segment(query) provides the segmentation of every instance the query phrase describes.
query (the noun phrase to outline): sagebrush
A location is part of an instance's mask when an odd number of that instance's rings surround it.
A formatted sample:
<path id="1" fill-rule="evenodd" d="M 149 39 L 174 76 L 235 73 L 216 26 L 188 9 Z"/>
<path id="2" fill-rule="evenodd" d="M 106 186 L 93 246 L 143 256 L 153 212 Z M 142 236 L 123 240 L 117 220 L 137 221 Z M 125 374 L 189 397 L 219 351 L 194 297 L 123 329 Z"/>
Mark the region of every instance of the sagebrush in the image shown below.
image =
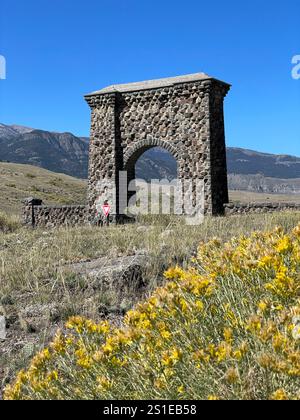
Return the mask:
<path id="1" fill-rule="evenodd" d="M 174 267 L 165 272 L 166 284 L 155 291 L 150 298 L 127 313 L 123 328 L 115 328 L 107 322 L 97 324 L 81 317 L 74 317 L 69 320 L 66 332 L 59 332 L 51 345 L 36 356 L 27 370 L 20 373 L 13 386 L 6 388 L 5 399 L 254 399 L 300 399 L 300 239 L 300 225 L 287 233 L 279 227 L 268 232 L 255 232 L 250 235 L 234 238 L 225 244 L 216 239 L 200 244 L 197 256 L 193 258 L 187 268 Z"/>

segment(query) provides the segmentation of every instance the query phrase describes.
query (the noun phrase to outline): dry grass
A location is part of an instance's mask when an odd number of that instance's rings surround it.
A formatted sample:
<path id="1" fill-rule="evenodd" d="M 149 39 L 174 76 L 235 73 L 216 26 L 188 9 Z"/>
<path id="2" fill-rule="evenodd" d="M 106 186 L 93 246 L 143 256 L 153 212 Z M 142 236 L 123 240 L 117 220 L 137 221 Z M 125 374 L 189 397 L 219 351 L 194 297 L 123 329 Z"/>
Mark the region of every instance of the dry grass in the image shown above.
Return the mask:
<path id="1" fill-rule="evenodd" d="M 108 314 L 117 312 L 118 307 L 122 306 L 122 310 L 127 310 L 135 304 L 137 299 L 135 292 L 128 290 L 127 296 L 119 296 L 116 290 L 103 293 L 103 289 L 94 291 L 90 289 L 88 280 L 66 272 L 66 264 L 102 257 L 113 258 L 120 256 L 133 255 L 140 249 L 146 254 L 148 263 L 144 275 L 146 283 L 145 296 L 150 293 L 163 281 L 162 272 L 175 263 L 185 266 L 190 256 L 200 242 L 216 237 L 224 241 L 233 236 L 250 233 L 254 230 L 269 230 L 280 224 L 286 229 L 292 228 L 300 219 L 300 212 L 244 216 L 234 216 L 227 218 L 207 218 L 201 226 L 185 226 L 182 219 L 164 217 L 140 222 L 134 225 L 114 226 L 107 228 L 81 227 L 70 229 L 63 228 L 51 231 L 20 229 L 11 233 L 0 233 L 0 310 L 6 317 L 8 324 L 8 340 L 0 344 L 2 351 L 0 357 L 0 378 L 3 384 L 20 368 L 24 366 L 35 351 L 42 347 L 54 333 L 57 327 L 62 325 L 70 315 L 80 315 L 97 320 L 101 319 L 104 305 Z M 37 315 L 28 321 L 24 313 L 37 311 Z"/>
<path id="2" fill-rule="evenodd" d="M 10 216 L 9 215 L 5 213 L 0 211 L 0 232 L 6 233 L 11 232 L 13 232 L 21 228 L 21 225 L 19 217 L 14 215 Z"/>
<path id="3" fill-rule="evenodd" d="M 278 194 L 262 193 L 258 193 L 246 191 L 230 191 L 229 194 L 231 202 L 238 202 L 247 203 L 251 202 L 262 203 L 270 202 L 281 203 L 300 203 L 300 194 Z"/>
<path id="4" fill-rule="evenodd" d="M 73 204 L 84 204 L 86 196 L 86 181 L 78 179 L 62 174 L 53 173 L 44 169 L 29 165 L 0 162 L 1 187 L 0 185 L 1 197 L 0 210 L 11 214 L 20 215 L 22 204 L 22 200 L 27 197 L 36 196 L 41 199 L 47 204 L 58 204 L 62 205 Z"/>
<path id="5" fill-rule="evenodd" d="M 73 317 L 66 323 L 66 331 L 58 333 L 52 343 L 33 359 L 28 370 L 20 373 L 13 387 L 8 387 L 5 394 L 6 399 L 90 399 L 127 400 L 138 399 L 181 400 L 206 399 L 239 400 L 299 400 L 300 350 L 299 260 L 300 252 L 300 224 L 288 232 L 280 227 L 264 232 L 254 232 L 223 243 L 216 239 L 200 244 L 197 254 L 189 261 L 187 268 L 171 267 L 165 274 L 166 284 L 154 291 L 149 299 L 140 303 L 132 310 L 127 313 L 122 326 L 117 328 L 107 322 L 96 323 L 83 317 Z"/>

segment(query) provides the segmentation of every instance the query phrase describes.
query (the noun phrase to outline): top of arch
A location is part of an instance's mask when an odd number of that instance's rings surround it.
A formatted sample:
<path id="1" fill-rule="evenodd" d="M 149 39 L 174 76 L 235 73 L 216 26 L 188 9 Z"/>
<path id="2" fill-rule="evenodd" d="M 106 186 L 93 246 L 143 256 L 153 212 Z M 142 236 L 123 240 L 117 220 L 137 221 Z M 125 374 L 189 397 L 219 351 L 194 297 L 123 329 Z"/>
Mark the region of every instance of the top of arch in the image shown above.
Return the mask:
<path id="1" fill-rule="evenodd" d="M 189 83 L 207 80 L 214 80 L 219 82 L 223 84 L 230 86 L 226 83 L 216 79 L 204 73 L 194 73 L 196 74 L 191 74 L 180 76 L 151 80 L 131 83 L 125 84 L 118 84 L 109 86 L 97 91 L 91 93 L 85 96 L 103 95 L 116 92 L 123 93 L 155 89 L 174 86 L 178 84 Z"/>

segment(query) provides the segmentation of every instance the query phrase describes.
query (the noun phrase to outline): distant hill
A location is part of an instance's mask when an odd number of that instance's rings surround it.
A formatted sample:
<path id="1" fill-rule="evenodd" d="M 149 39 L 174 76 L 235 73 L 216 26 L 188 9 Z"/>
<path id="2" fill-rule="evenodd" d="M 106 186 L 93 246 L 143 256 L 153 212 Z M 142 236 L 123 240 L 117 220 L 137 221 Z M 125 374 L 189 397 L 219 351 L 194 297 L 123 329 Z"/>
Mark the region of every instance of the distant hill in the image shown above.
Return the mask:
<path id="1" fill-rule="evenodd" d="M 50 170 L 55 172 L 62 173 L 80 178 L 86 178 L 87 176 L 89 141 L 85 138 L 79 138 L 70 133 L 58 133 L 15 126 L 6 126 L 0 123 L 0 160 L 16 163 L 29 164 Z"/>
<path id="2" fill-rule="evenodd" d="M 246 191 L 258 193 L 279 194 L 300 194 L 300 158 L 288 155 L 277 155 L 264 153 L 238 148 L 227 148 L 228 173 L 229 189 L 239 191 Z"/>
<path id="3" fill-rule="evenodd" d="M 256 193 L 283 194 L 300 194 L 300 158 L 286 155 L 275 155 L 263 153 L 237 148 L 227 148 L 228 180 L 230 190 L 239 191 L 248 191 Z M 142 156 L 144 157 L 137 162 L 137 176 L 141 178 L 151 179 L 159 177 L 164 178 L 171 179 L 175 178 L 177 169 L 176 162 L 168 153 L 160 149 L 151 149 Z"/>
<path id="4" fill-rule="evenodd" d="M 77 137 L 70 133 L 59 133 L 46 131 L 15 125 L 9 125 L 0 124 L 0 160 L 9 162 L 34 165 L 55 172 L 62 173 L 79 178 L 87 178 L 88 167 L 89 137 Z M 258 192 L 275 193 L 284 192 L 290 194 L 299 194 L 300 164 L 300 158 L 293 156 L 268 154 L 240 148 L 227 148 L 227 157 L 230 189 Z M 165 178 L 170 179 L 176 178 L 177 166 L 175 161 L 169 153 L 161 149 L 155 148 L 146 152 L 137 163 L 136 174 L 138 178 L 149 179 Z"/>
<path id="5" fill-rule="evenodd" d="M 148 180 L 155 179 L 167 179 L 171 180 L 177 177 L 177 162 L 168 152 L 163 149 L 159 148 L 153 148 L 144 153 L 142 157 L 138 161 L 136 165 L 136 177 Z"/>
<path id="6" fill-rule="evenodd" d="M 298 157 L 287 155 L 278 155 L 263 153 L 245 149 L 237 148 L 228 148 L 227 152 L 228 172 L 232 174 L 260 174 L 266 177 L 280 178 L 287 179 L 300 178 L 300 157 Z"/>
<path id="7" fill-rule="evenodd" d="M 0 124 L 0 138 L 7 139 L 18 136 L 18 135 L 26 133 L 34 130 L 34 129 L 17 125 L 13 125 L 9 126 L 2 124 Z"/>
<path id="8" fill-rule="evenodd" d="M 227 150 L 227 157 L 228 173 L 235 175 L 255 175 L 261 182 L 261 177 L 278 178 L 281 185 L 281 179 L 290 179 L 293 183 L 296 178 L 300 178 L 300 157 L 285 155 L 277 155 L 258 152 L 245 149 L 228 147 Z M 161 149 L 151 149 L 143 155 L 143 159 L 139 161 L 137 167 L 140 174 L 144 171 L 148 176 L 148 173 L 152 175 L 151 167 L 162 174 L 165 170 L 167 177 L 176 177 L 176 162 L 169 153 Z M 251 177 L 244 177 L 244 181 L 251 179 Z M 153 165 L 153 161 L 159 164 L 157 169 L 157 165 Z"/>
<path id="9" fill-rule="evenodd" d="M 86 194 L 87 184 L 86 180 L 71 177 L 64 174 L 55 173 L 44 169 L 29 165 L 0 162 L 0 194 L 1 198 L 0 205 L 0 210 L 12 214 L 19 214 L 22 206 L 22 200 L 27 197 L 34 196 L 42 199 L 47 204 L 57 204 L 61 205 L 76 204 L 84 204 L 86 200 Z"/>

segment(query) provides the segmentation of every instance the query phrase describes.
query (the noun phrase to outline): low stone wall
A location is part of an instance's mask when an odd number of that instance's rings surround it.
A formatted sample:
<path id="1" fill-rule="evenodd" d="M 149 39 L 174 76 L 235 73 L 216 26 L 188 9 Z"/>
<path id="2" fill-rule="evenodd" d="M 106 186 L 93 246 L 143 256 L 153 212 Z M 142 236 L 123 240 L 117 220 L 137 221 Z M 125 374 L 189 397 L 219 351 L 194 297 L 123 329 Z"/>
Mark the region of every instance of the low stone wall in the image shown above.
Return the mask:
<path id="1" fill-rule="evenodd" d="M 300 204 L 292 203 L 275 203 L 270 202 L 266 203 L 230 203 L 225 205 L 225 215 L 245 214 L 258 213 L 267 213 L 279 211 L 300 211 Z"/>
<path id="2" fill-rule="evenodd" d="M 52 206 L 38 205 L 26 204 L 23 209 L 23 222 L 25 226 L 32 227 L 41 227 L 52 228 L 62 226 L 72 226 L 79 225 L 83 224 L 87 222 L 87 210 L 86 206 L 80 206 L 76 205 L 72 206 Z"/>
<path id="3" fill-rule="evenodd" d="M 47 206 L 43 205 L 41 200 L 31 198 L 26 200 L 25 199 L 23 210 L 23 225 L 30 227 L 38 227 L 53 228 L 61 226 L 73 226 L 91 223 L 87 206 L 80 205 L 58 206 Z M 300 204 L 292 203 L 269 203 L 230 203 L 224 205 L 225 211 L 225 216 L 241 214 L 254 214 L 275 212 L 282 211 L 300 211 Z M 110 222 L 125 223 L 133 222 L 135 219 L 130 219 L 124 216 L 124 219 L 116 221 L 111 215 Z M 108 220 L 99 220 L 98 223 L 93 221 L 91 222 L 99 225 L 106 224 Z"/>

